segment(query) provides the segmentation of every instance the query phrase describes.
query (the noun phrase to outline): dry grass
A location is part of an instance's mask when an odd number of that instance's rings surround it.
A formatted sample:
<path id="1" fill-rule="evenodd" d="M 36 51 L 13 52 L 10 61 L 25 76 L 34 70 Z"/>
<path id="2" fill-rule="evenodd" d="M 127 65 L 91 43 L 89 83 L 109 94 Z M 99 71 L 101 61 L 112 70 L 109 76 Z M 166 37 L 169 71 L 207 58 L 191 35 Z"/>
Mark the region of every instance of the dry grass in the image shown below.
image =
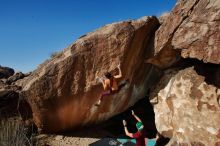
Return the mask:
<path id="1" fill-rule="evenodd" d="M 62 51 L 60 52 L 55 52 L 51 53 L 50 57 L 53 59 L 54 58 L 60 57 L 62 55 Z"/>
<path id="2" fill-rule="evenodd" d="M 0 122 L 0 146 L 33 146 L 35 145 L 32 136 L 33 138 L 33 134 L 29 132 L 31 131 L 19 120 L 17 119 L 1 119 Z M 28 136 L 29 134 L 29 138 Z"/>

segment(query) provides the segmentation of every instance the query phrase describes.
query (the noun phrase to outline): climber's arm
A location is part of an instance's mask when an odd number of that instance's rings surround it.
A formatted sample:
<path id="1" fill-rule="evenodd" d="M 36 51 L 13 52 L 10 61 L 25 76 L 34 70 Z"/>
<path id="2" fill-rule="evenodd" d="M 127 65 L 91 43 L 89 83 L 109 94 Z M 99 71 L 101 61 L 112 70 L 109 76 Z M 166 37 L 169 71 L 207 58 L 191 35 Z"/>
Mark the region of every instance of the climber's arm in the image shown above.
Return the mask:
<path id="1" fill-rule="evenodd" d="M 119 70 L 119 74 L 114 76 L 114 78 L 116 78 L 117 79 L 122 77 L 122 71 L 121 73 L 120 63 L 117 67 Z"/>
<path id="2" fill-rule="evenodd" d="M 138 122 L 142 122 L 140 118 L 135 114 L 133 110 L 132 109 L 132 114 L 134 117 Z"/>
<path id="3" fill-rule="evenodd" d="M 133 138 L 133 133 L 130 133 L 127 128 L 127 126 L 124 126 L 125 134 L 129 137 Z"/>
<path id="4" fill-rule="evenodd" d="M 123 121 L 124 129 L 126 135 L 129 137 L 133 138 L 133 133 L 130 133 L 127 128 L 127 123 L 124 119 Z"/>

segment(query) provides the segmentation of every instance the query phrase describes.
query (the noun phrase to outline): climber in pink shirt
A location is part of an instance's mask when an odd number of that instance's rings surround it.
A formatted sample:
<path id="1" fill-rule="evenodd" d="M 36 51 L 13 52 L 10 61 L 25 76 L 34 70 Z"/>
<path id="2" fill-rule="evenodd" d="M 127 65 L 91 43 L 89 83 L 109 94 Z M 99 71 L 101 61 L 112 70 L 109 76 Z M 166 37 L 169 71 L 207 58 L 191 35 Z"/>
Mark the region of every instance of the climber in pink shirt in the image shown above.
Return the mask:
<path id="1" fill-rule="evenodd" d="M 103 97 L 117 92 L 120 88 L 120 85 L 118 85 L 118 79 L 122 78 L 122 74 L 120 66 L 120 63 L 117 67 L 119 71 L 119 74 L 114 76 L 109 72 L 107 72 L 103 75 L 105 75 L 105 79 L 99 78 L 99 80 L 102 84 L 104 89 L 104 92 L 101 93 L 99 97 L 99 99 L 96 105 L 99 106 L 101 103 Z"/>

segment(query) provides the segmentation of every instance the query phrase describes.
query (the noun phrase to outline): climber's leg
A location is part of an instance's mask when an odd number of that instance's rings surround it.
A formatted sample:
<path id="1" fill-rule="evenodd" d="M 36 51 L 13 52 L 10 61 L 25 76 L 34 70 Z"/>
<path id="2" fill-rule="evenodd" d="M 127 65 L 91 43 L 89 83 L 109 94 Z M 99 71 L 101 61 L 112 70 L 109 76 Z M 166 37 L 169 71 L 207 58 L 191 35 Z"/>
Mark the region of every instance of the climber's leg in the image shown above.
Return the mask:
<path id="1" fill-rule="evenodd" d="M 95 105 L 100 105 L 103 98 L 103 97 L 111 94 L 111 90 L 107 90 L 107 91 L 102 92 L 99 97 L 98 103 Z"/>

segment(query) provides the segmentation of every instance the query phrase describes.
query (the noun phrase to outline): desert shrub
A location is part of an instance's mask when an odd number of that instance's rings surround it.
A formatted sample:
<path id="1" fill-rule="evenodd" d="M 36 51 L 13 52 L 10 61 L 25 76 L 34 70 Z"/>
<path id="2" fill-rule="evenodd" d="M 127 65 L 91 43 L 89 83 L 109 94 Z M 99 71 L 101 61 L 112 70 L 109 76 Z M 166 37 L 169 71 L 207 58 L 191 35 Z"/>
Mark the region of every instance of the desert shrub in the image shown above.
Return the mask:
<path id="1" fill-rule="evenodd" d="M 32 134 L 30 134 L 28 127 L 27 127 L 20 121 L 16 119 L 1 119 L 0 122 L 0 146 L 33 146 L 34 144 L 32 138 Z"/>
<path id="2" fill-rule="evenodd" d="M 62 54 L 62 52 L 55 52 L 51 53 L 50 57 L 53 59 L 53 58 L 60 57 Z"/>

